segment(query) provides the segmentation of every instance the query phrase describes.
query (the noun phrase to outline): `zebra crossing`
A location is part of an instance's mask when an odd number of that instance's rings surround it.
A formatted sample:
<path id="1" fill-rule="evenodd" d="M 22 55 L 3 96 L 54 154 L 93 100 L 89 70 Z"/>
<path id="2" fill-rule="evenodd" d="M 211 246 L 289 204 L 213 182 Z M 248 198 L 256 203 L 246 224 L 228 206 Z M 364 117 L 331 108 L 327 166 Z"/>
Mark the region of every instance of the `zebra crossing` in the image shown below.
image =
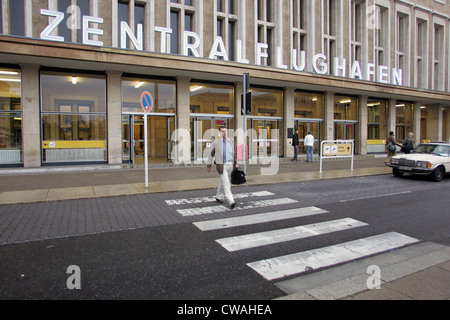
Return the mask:
<path id="1" fill-rule="evenodd" d="M 262 260 L 246 263 L 246 265 L 267 280 L 274 281 L 293 276 L 300 276 L 303 272 L 329 267 L 398 248 L 418 242 L 420 240 L 395 232 L 385 233 L 329 246 L 276 257 L 268 257 Z M 299 225 L 287 228 L 251 233 L 218 239 L 214 240 L 230 253 L 289 241 L 321 236 L 336 232 L 348 231 L 352 229 L 368 226 L 367 223 L 347 217 L 304 225 Z M 243 211 L 241 215 L 225 218 L 193 222 L 196 227 L 203 232 L 253 225 L 309 216 L 313 217 L 330 214 L 329 211 L 313 206 L 282 210 L 270 210 L 262 213 L 245 215 Z M 265 191 L 237 194 L 234 198 L 249 200 L 245 203 L 241 203 L 237 208 L 242 211 L 253 208 L 274 207 L 280 205 L 298 203 L 298 201 L 288 198 L 280 198 L 252 200 L 253 197 L 277 197 L 274 193 Z M 174 200 L 165 200 L 168 205 L 173 206 L 187 204 L 200 204 L 200 208 L 176 209 L 177 213 L 183 216 L 204 215 L 209 213 L 229 211 L 230 209 L 224 205 L 214 206 L 204 205 L 215 200 L 214 197 L 195 198 Z"/>

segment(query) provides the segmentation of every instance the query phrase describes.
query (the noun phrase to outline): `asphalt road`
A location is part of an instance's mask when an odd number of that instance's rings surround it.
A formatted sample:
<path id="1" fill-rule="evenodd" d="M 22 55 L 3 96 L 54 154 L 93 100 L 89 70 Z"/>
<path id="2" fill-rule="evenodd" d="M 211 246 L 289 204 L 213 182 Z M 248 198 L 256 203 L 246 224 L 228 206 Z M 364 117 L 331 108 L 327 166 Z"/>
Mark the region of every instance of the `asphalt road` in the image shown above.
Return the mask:
<path id="1" fill-rule="evenodd" d="M 188 299 L 263 300 L 284 296 L 283 292 L 248 266 L 249 262 L 328 246 L 388 232 L 397 232 L 422 241 L 431 241 L 450 246 L 450 219 L 447 211 L 450 206 L 450 177 L 439 183 L 416 177 L 395 178 L 390 175 L 248 187 L 234 187 L 232 193 L 247 195 L 237 200 L 239 210 L 217 210 L 216 202 L 209 202 L 201 198 L 214 195 L 214 190 L 209 190 L 59 202 L 0 206 L 1 228 L 0 263 L 0 299 Z M 361 227 L 233 252 L 229 252 L 216 242 L 217 239 L 322 222 L 343 218 L 352 218 L 367 224 Z M 314 206 L 329 212 L 324 214 L 203 232 L 192 223 L 309 206 Z M 67 283 L 75 273 L 68 271 L 68 266 L 79 266 L 79 282 L 81 289 L 68 289 Z M 259 203 L 259 200 L 286 199 L 277 204 Z M 255 197 L 247 194 L 262 191 L 273 194 Z M 186 215 L 186 208 L 203 214 Z M 209 207 L 215 207 L 217 212 L 200 211 Z"/>

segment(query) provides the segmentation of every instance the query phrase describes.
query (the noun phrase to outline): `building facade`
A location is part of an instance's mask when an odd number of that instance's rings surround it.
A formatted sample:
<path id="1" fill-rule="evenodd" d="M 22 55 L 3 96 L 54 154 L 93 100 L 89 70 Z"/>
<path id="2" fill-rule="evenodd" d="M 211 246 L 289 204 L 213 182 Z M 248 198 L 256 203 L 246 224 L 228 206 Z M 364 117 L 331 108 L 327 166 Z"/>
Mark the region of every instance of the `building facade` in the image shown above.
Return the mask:
<path id="1" fill-rule="evenodd" d="M 394 131 L 400 143 L 413 131 L 416 141 L 431 140 L 449 141 L 450 135 L 450 67 L 449 54 L 450 0 L 406 1 L 396 0 L 148 0 L 0 0 L 0 166 L 37 167 L 47 165 L 70 165 L 82 163 L 104 163 L 115 164 L 144 162 L 144 116 L 148 121 L 147 142 L 150 162 L 201 162 L 218 126 L 224 125 L 236 134 L 240 146 L 247 140 L 249 157 L 253 160 L 270 156 L 292 158 L 292 132 L 297 127 L 301 138 L 310 130 L 314 136 L 316 153 L 322 140 L 352 139 L 358 154 L 382 153 L 389 131 Z M 243 76 L 250 74 L 251 112 L 244 117 L 241 113 Z M 152 111 L 145 114 L 141 106 L 141 96 L 145 91 L 152 95 Z"/>

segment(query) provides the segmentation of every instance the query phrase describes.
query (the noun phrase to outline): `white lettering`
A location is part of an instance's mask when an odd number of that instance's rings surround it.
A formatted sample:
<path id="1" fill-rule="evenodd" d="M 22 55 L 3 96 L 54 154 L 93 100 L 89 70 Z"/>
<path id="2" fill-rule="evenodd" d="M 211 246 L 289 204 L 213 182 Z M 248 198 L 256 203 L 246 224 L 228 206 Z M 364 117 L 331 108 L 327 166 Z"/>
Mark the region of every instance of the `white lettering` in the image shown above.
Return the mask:
<path id="1" fill-rule="evenodd" d="M 103 35 L 103 30 L 95 28 L 90 28 L 89 26 L 91 22 L 94 23 L 103 24 L 103 18 L 94 17 L 90 16 L 83 16 L 83 44 L 91 45 L 96 46 L 103 46 L 103 42 L 101 41 L 95 40 L 91 40 L 89 36 L 91 35 L 89 34 L 96 35 Z"/>
<path id="2" fill-rule="evenodd" d="M 257 43 L 256 54 L 256 64 L 258 65 L 262 65 L 262 58 L 268 58 L 268 54 L 267 52 L 263 52 L 263 49 L 267 50 L 268 49 L 268 45 L 264 43 Z"/>
<path id="3" fill-rule="evenodd" d="M 195 57 L 200 57 L 200 55 L 197 50 L 197 49 L 200 45 L 200 37 L 194 32 L 188 31 L 184 31 L 184 38 L 183 53 L 185 56 L 189 56 L 189 51 L 191 51 Z M 193 43 L 189 43 L 189 39 L 193 39 L 194 41 Z"/>
<path id="4" fill-rule="evenodd" d="M 313 67 L 316 73 L 321 74 L 326 74 L 328 71 L 328 64 L 325 62 L 327 58 L 324 54 L 316 54 L 313 59 Z M 318 62 L 319 58 L 321 60 L 322 60 L 318 65 Z M 323 68 L 319 70 L 319 66 Z"/>
<path id="5" fill-rule="evenodd" d="M 155 28 L 155 32 L 161 32 L 161 52 L 164 53 L 168 53 L 167 50 L 168 36 L 169 35 L 172 33 L 172 29 L 168 28 L 160 27 L 156 26 Z"/>
<path id="6" fill-rule="evenodd" d="M 353 79 L 357 77 L 360 79 L 364 78 L 362 76 L 362 74 L 361 69 L 359 61 L 354 61 L 352 66 L 351 69 L 350 78 L 354 78 Z"/>
<path id="7" fill-rule="evenodd" d="M 56 36 L 52 35 L 51 34 L 63 20 L 64 18 L 64 13 L 60 12 L 43 9 L 42 8 L 40 12 L 42 16 L 43 15 L 53 17 L 56 19 L 49 19 L 50 21 L 49 25 L 41 32 L 40 37 L 41 39 L 54 41 L 63 42 L 64 42 L 64 38 L 60 36 Z"/>
<path id="8" fill-rule="evenodd" d="M 397 85 L 395 84 L 402 86 L 403 84 L 403 76 L 402 69 L 398 69 L 394 68 L 392 70 L 393 77 L 392 75 L 392 84 Z"/>
<path id="9" fill-rule="evenodd" d="M 223 305 L 221 309 L 222 314 L 243 315 L 259 315 L 272 314 L 271 310 L 269 305 Z"/>
<path id="10" fill-rule="evenodd" d="M 121 23 L 121 48 L 123 49 L 127 48 L 127 35 L 128 35 L 135 48 L 140 51 L 144 50 L 143 49 L 143 25 L 138 23 L 137 28 L 137 39 L 134 35 L 132 31 L 127 22 L 123 21 Z"/>
<path id="11" fill-rule="evenodd" d="M 335 76 L 339 76 L 339 71 L 341 71 L 342 75 L 340 76 L 345 77 L 346 77 L 346 59 L 342 59 L 342 64 L 343 65 L 339 64 L 339 59 L 340 58 L 336 57 L 334 59 L 334 74 Z"/>
<path id="12" fill-rule="evenodd" d="M 293 49 L 292 54 L 292 66 L 294 70 L 298 71 L 302 71 L 305 69 L 306 65 L 306 53 L 305 51 L 301 51 L 300 54 L 300 60 L 301 58 L 300 66 L 298 66 L 297 61 L 297 50 L 295 49 Z"/>
<path id="13" fill-rule="evenodd" d="M 359 61 L 353 61 L 349 70 L 349 77 L 353 79 L 376 81 L 383 83 L 391 83 L 395 85 L 403 85 L 403 70 L 394 68 L 390 74 L 388 66 L 377 66 L 373 63 L 367 63 L 363 72 Z M 339 57 L 333 57 L 333 67 L 331 71 L 326 60 L 330 58 L 321 53 L 313 56 L 312 65 L 313 71 L 319 74 L 331 74 L 338 76 L 347 77 L 347 60 Z M 97 38 L 105 33 L 99 28 L 97 24 L 103 24 L 103 18 L 88 16 L 82 16 L 82 44 L 97 46 L 103 46 L 103 42 Z M 120 21 L 120 48 L 127 49 L 127 40 L 130 40 L 131 49 L 142 51 L 144 42 L 143 25 L 139 23 L 135 34 L 126 21 Z M 41 9 L 40 14 L 49 17 L 49 25 L 44 28 L 40 35 L 41 39 L 62 42 L 69 39 L 57 35 L 58 27 L 64 19 L 64 12 Z M 183 34 L 182 55 L 199 57 L 204 53 L 200 37 L 194 32 L 185 30 Z M 209 59 L 223 58 L 225 61 L 229 61 L 229 56 L 222 37 L 216 37 L 209 53 Z M 290 57 L 290 69 L 297 71 L 304 71 L 307 65 L 306 52 L 292 49 Z M 67 8 L 68 15 L 67 24 L 69 30 L 80 29 L 80 9 L 76 6 L 72 5 Z M 161 53 L 169 53 L 169 46 L 172 29 L 158 26 L 153 29 L 161 34 L 160 47 Z M 264 43 L 257 43 L 255 50 L 255 63 L 263 66 L 263 59 L 269 59 L 269 45 Z M 246 56 L 246 50 L 242 40 L 236 39 L 236 62 L 248 64 L 250 63 Z M 274 66 L 281 69 L 288 69 L 289 67 L 283 63 L 283 47 L 276 47 Z"/>
<path id="14" fill-rule="evenodd" d="M 375 64 L 373 63 L 368 63 L 367 65 L 366 80 L 371 80 L 371 77 L 373 74 L 374 78 L 374 82 L 375 80 Z"/>
<path id="15" fill-rule="evenodd" d="M 381 65 L 381 66 L 378 67 L 378 81 L 381 83 L 388 83 L 389 81 L 388 76 L 389 78 L 389 74 L 386 72 L 390 69 L 386 66 Z"/>
<path id="16" fill-rule="evenodd" d="M 287 69 L 288 67 L 288 66 L 283 64 L 282 59 L 283 61 L 283 54 L 281 46 L 276 48 L 277 52 L 277 62 L 276 67 L 283 69 Z"/>
<path id="17" fill-rule="evenodd" d="M 229 59 L 228 56 L 222 37 L 216 37 L 209 56 L 210 59 L 214 59 L 216 57 L 221 57 L 226 61 L 230 60 Z"/>
<path id="18" fill-rule="evenodd" d="M 242 42 L 242 40 L 238 40 L 236 41 L 237 49 L 237 62 L 248 64 L 249 62 L 249 60 L 244 58 L 244 50 Z"/>

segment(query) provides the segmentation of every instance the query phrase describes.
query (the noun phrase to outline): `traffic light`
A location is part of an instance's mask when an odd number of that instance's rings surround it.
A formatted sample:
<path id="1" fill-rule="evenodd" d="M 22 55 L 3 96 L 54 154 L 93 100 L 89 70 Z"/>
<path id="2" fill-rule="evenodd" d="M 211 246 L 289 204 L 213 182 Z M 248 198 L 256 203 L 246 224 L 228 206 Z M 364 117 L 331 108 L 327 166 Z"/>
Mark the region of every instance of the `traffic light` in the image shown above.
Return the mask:
<path id="1" fill-rule="evenodd" d="M 241 115 L 244 115 L 244 113 L 247 115 L 251 113 L 251 106 L 252 100 L 251 93 L 250 91 L 246 93 L 245 106 L 244 103 L 244 94 L 241 94 Z"/>
<path id="2" fill-rule="evenodd" d="M 250 80 L 249 73 L 245 73 L 243 76 L 243 89 L 244 93 L 241 96 L 241 115 L 247 114 L 246 115 L 251 113 L 251 99 L 250 84 Z M 244 95 L 245 93 L 245 103 L 244 100 Z"/>

